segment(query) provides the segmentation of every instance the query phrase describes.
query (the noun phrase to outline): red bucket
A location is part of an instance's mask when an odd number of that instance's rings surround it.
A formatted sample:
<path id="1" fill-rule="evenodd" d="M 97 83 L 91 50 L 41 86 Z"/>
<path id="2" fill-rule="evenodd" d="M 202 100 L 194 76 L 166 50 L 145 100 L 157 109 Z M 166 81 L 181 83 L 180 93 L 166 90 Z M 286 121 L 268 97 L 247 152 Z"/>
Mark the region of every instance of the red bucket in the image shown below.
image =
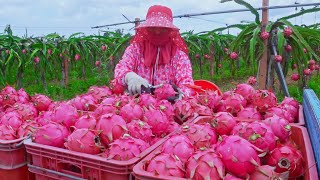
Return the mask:
<path id="1" fill-rule="evenodd" d="M 218 95 L 222 95 L 222 93 L 218 86 L 216 85 L 212 82 L 205 80 L 195 80 L 194 83 L 194 85 L 187 85 L 187 87 L 191 88 L 196 92 L 200 93 L 205 91 L 208 90 L 217 91 Z"/>

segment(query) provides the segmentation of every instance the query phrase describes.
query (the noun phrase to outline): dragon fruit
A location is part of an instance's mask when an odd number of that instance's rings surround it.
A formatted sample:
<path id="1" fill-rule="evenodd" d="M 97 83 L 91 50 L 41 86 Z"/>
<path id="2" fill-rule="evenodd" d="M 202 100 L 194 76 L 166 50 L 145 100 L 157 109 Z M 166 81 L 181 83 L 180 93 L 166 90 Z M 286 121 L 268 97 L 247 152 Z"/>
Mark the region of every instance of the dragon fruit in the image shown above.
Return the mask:
<path id="1" fill-rule="evenodd" d="M 291 126 L 290 126 L 288 121 L 287 120 L 282 118 L 275 115 L 271 117 L 264 120 L 263 122 L 269 125 L 270 125 L 271 128 L 274 134 L 278 137 L 281 142 L 286 142 L 291 134 Z"/>
<path id="2" fill-rule="evenodd" d="M 215 151 L 211 149 L 208 150 L 200 151 L 195 152 L 195 153 L 191 156 L 186 164 L 186 178 L 195 179 L 223 179 L 225 175 L 225 168 L 223 162 L 222 164 L 221 155 L 216 153 L 215 152 Z"/>
<path id="3" fill-rule="evenodd" d="M 16 132 L 10 125 L 6 125 L 2 124 L 0 126 L 0 139 L 3 140 L 13 140 L 17 138 L 15 134 L 16 134 Z"/>
<path id="4" fill-rule="evenodd" d="M 18 113 L 21 117 L 21 118 L 23 121 L 28 120 L 32 120 L 36 117 L 38 116 L 38 110 L 30 103 L 26 104 L 16 103 L 13 107 L 9 108 L 5 111 L 10 112 L 12 112 L 13 111 Z"/>
<path id="5" fill-rule="evenodd" d="M 115 104 L 116 100 L 116 98 L 114 97 L 108 97 L 104 99 L 103 99 L 100 105 L 102 104 L 111 105 Z"/>
<path id="6" fill-rule="evenodd" d="M 240 118 L 249 119 L 262 120 L 262 116 L 261 115 L 257 110 L 256 108 L 248 107 L 244 108 L 242 108 L 241 111 L 240 110 L 237 114 L 237 117 Z"/>
<path id="7" fill-rule="evenodd" d="M 195 149 L 195 148 L 190 140 L 184 135 L 174 135 L 168 139 L 163 145 L 162 148 L 162 152 L 164 153 L 173 154 L 179 157 L 179 158 L 182 162 L 186 162 L 192 155 Z"/>
<path id="8" fill-rule="evenodd" d="M 116 108 L 116 107 L 110 104 L 102 104 L 98 106 L 96 110 L 95 108 L 94 115 L 98 121 L 100 119 L 102 115 L 107 114 L 116 114 L 117 109 Z"/>
<path id="9" fill-rule="evenodd" d="M 31 120 L 28 120 L 24 122 L 23 123 L 18 129 L 17 132 L 17 137 L 20 138 L 25 137 L 29 135 L 34 133 L 39 126 L 40 125 L 36 122 Z"/>
<path id="10" fill-rule="evenodd" d="M 170 124 L 168 128 L 168 133 L 172 133 L 173 132 L 179 128 L 180 128 L 180 125 L 174 121 L 170 121 Z"/>
<path id="11" fill-rule="evenodd" d="M 298 81 L 300 79 L 300 75 L 297 73 L 295 73 L 291 75 L 291 79 L 294 81 Z"/>
<path id="12" fill-rule="evenodd" d="M 283 31 L 285 37 L 290 37 L 293 32 L 291 28 L 292 27 L 285 27 Z"/>
<path id="13" fill-rule="evenodd" d="M 58 105 L 53 112 L 52 117 L 52 121 L 59 123 L 63 123 L 65 126 L 69 128 L 69 127 L 73 126 L 78 119 L 78 113 L 76 108 L 71 105 L 64 103 L 60 103 L 62 104 Z"/>
<path id="14" fill-rule="evenodd" d="M 244 180 L 244 179 L 236 177 L 230 174 L 227 174 L 223 180 Z"/>
<path id="15" fill-rule="evenodd" d="M 230 55 L 230 59 L 232 60 L 236 60 L 238 58 L 238 54 L 235 52 L 231 52 Z"/>
<path id="16" fill-rule="evenodd" d="M 286 104 L 280 104 L 280 107 L 290 114 L 294 119 L 294 121 L 295 123 L 297 119 L 298 121 L 299 115 L 299 109 L 294 107 L 295 106 L 293 106 Z"/>
<path id="17" fill-rule="evenodd" d="M 303 73 L 306 77 L 307 76 L 311 75 L 312 71 L 311 73 L 311 69 L 307 68 L 303 70 Z"/>
<path id="18" fill-rule="evenodd" d="M 293 64 L 292 67 L 292 69 L 296 69 L 297 68 L 297 64 Z"/>
<path id="19" fill-rule="evenodd" d="M 315 60 L 311 59 L 310 61 L 309 59 L 308 65 L 315 65 L 316 61 L 315 63 Z"/>
<path id="20" fill-rule="evenodd" d="M 150 145 L 146 142 L 140 139 L 134 138 L 129 135 L 125 134 L 124 136 L 119 139 L 115 140 L 114 142 L 109 145 L 110 146 L 108 152 L 108 159 L 113 159 L 122 161 L 126 161 L 139 156 L 141 152 L 142 152 L 147 149 Z"/>
<path id="21" fill-rule="evenodd" d="M 289 178 L 296 178 L 303 175 L 304 173 L 304 168 L 303 164 L 304 161 L 300 151 L 290 146 L 282 145 L 280 145 L 271 152 L 270 153 L 267 161 L 267 165 L 274 166 L 276 167 L 275 172 L 280 173 L 282 173 L 286 171 L 289 171 Z"/>
<path id="22" fill-rule="evenodd" d="M 294 121 L 294 117 L 288 112 L 280 106 L 276 106 L 278 107 L 272 107 L 266 110 L 264 117 L 266 119 L 275 115 L 276 115 L 289 121 L 289 123 L 293 123 Z"/>
<path id="23" fill-rule="evenodd" d="M 140 120 L 132 120 L 131 122 L 127 124 L 129 134 L 133 137 L 136 138 L 144 140 L 146 142 L 150 142 L 152 138 L 153 134 L 152 133 L 152 127 L 147 123 Z"/>
<path id="24" fill-rule="evenodd" d="M 160 153 L 162 154 L 158 154 L 154 157 L 148 162 L 147 163 L 146 171 L 153 173 L 155 175 L 171 176 L 176 177 L 181 177 L 181 178 L 185 177 L 185 171 L 183 162 L 176 156 L 172 154 Z"/>
<path id="25" fill-rule="evenodd" d="M 277 99 L 273 92 L 271 92 L 267 90 L 257 90 L 254 94 L 252 98 L 252 104 L 255 106 L 257 106 L 257 110 L 260 112 L 264 112 L 269 108 L 273 107 L 277 105 Z"/>
<path id="26" fill-rule="evenodd" d="M 292 50 L 292 46 L 288 44 L 285 46 L 285 50 L 288 52 L 291 52 Z"/>
<path id="27" fill-rule="evenodd" d="M 235 90 L 233 91 L 236 93 L 241 95 L 246 99 L 248 103 L 250 103 L 252 98 L 251 96 L 255 93 L 255 89 L 249 84 L 243 83 L 244 84 L 239 84 L 237 85 Z"/>
<path id="28" fill-rule="evenodd" d="M 297 101 L 293 98 L 289 97 L 285 97 L 284 100 L 279 104 L 284 105 L 285 104 L 293 106 L 298 109 L 299 109 L 299 102 Z"/>
<path id="29" fill-rule="evenodd" d="M 172 104 L 167 100 L 160 100 L 162 101 L 158 101 L 155 105 L 155 108 L 162 111 L 167 117 L 169 121 L 173 121 L 174 119 L 174 108 Z"/>
<path id="30" fill-rule="evenodd" d="M 97 124 L 96 123 L 96 128 L 97 130 L 101 130 L 102 132 L 100 135 L 100 137 L 103 143 L 107 144 L 106 145 L 123 136 L 128 131 L 127 128 L 125 120 L 120 116 L 118 115 L 110 114 L 106 114 L 102 116 L 101 117 Z"/>
<path id="31" fill-rule="evenodd" d="M 177 123 L 181 124 L 186 121 L 190 118 L 194 116 L 194 110 L 191 104 L 191 102 L 183 99 L 182 100 L 178 100 L 174 105 L 174 112 L 175 116 L 174 118 Z"/>
<path id="32" fill-rule="evenodd" d="M 260 33 L 260 38 L 263 40 L 267 40 L 270 36 L 270 34 L 268 32 L 264 31 Z"/>
<path id="33" fill-rule="evenodd" d="M 18 98 L 16 90 L 13 87 L 9 86 L 5 86 L 7 87 L 3 88 L 0 94 L 0 105 L 1 105 L 6 108 L 6 107 L 11 106 L 16 103 L 16 102 Z"/>
<path id="34" fill-rule="evenodd" d="M 64 145 L 66 148 L 72 151 L 80 152 L 90 154 L 96 154 L 100 153 L 100 150 L 102 147 L 100 143 L 99 137 L 97 132 L 86 128 L 80 128 L 82 129 L 77 129 L 70 134 L 67 139 Z"/>
<path id="35" fill-rule="evenodd" d="M 241 122 L 237 123 L 236 127 L 235 125 L 230 134 L 233 135 L 235 135 L 244 134 L 246 130 L 246 127 L 250 124 L 247 122 Z"/>
<path id="36" fill-rule="evenodd" d="M 277 62 L 281 63 L 283 59 L 281 55 L 276 55 L 274 58 L 275 62 Z"/>
<path id="37" fill-rule="evenodd" d="M 112 79 L 114 80 L 110 81 L 109 86 L 112 92 L 112 93 L 117 94 L 119 95 L 124 93 L 125 88 L 124 87 L 121 83 L 117 82 L 116 79 Z"/>
<path id="38" fill-rule="evenodd" d="M 227 171 L 237 176 L 238 177 L 245 178 L 249 176 L 249 174 L 253 173 L 258 165 L 259 167 L 260 165 L 260 160 L 257 151 L 262 151 L 250 143 L 246 140 L 238 136 L 234 135 L 231 136 L 225 136 L 221 142 L 216 148 L 216 152 L 220 153 L 222 157 L 222 160 L 225 166 Z"/>
<path id="39" fill-rule="evenodd" d="M 89 95 L 80 95 L 82 96 L 77 96 L 71 100 L 70 99 L 70 104 L 71 104 L 75 107 L 76 107 L 77 110 L 88 111 L 94 111 L 96 109 L 97 103 L 96 99 L 93 96 Z"/>
<path id="40" fill-rule="evenodd" d="M 86 128 L 89 129 L 95 129 L 95 128 L 97 121 L 93 115 L 87 114 L 88 115 L 81 116 L 77 121 L 74 126 L 78 129 Z"/>
<path id="41" fill-rule="evenodd" d="M 199 105 L 201 104 L 191 102 L 191 104 L 194 110 L 194 113 L 201 116 L 211 116 L 213 113 L 209 107 L 203 105 Z"/>
<path id="42" fill-rule="evenodd" d="M 234 118 L 230 113 L 226 112 L 219 112 L 214 115 L 212 120 L 211 122 L 211 126 L 214 127 L 214 128 L 219 135 L 229 135 L 233 128 L 236 124 L 236 120 Z"/>
<path id="43" fill-rule="evenodd" d="M 267 180 L 288 179 L 288 177 L 284 177 L 284 175 L 277 173 L 274 171 L 275 169 L 276 168 L 268 165 L 264 165 L 259 167 L 258 167 L 254 173 L 250 174 L 250 180 Z"/>
<path id="44" fill-rule="evenodd" d="M 35 118 L 35 121 L 41 126 L 43 126 L 47 124 L 51 121 L 52 121 L 52 116 L 53 112 L 51 111 L 42 111 L 44 112 L 40 112 L 38 117 Z"/>
<path id="45" fill-rule="evenodd" d="M 108 87 L 104 86 L 100 87 L 95 86 L 91 86 L 88 91 L 88 95 L 89 94 L 98 102 L 103 99 L 103 98 L 108 97 L 112 95 L 112 91 Z"/>
<path id="46" fill-rule="evenodd" d="M 152 132 L 157 136 L 161 137 L 167 134 L 168 132 L 168 127 L 170 123 L 166 116 L 162 111 L 150 108 L 150 109 L 145 112 L 143 119 L 146 122 L 152 127 Z"/>
<path id="47" fill-rule="evenodd" d="M 189 123 L 185 125 L 184 125 L 182 129 L 183 132 L 189 139 L 193 144 L 194 146 L 195 147 L 199 149 L 205 147 L 210 147 L 211 144 L 215 144 L 217 141 L 217 136 L 214 130 L 208 123 L 202 124 L 193 124 Z"/>
<path id="48" fill-rule="evenodd" d="M 131 100 L 132 102 L 133 98 L 132 96 L 124 95 L 126 94 L 119 96 L 116 97 L 116 100 L 115 107 L 119 108 L 119 109 L 130 102 Z"/>
<path id="49" fill-rule="evenodd" d="M 157 100 L 150 94 L 141 94 L 138 99 L 140 106 L 145 107 L 149 107 L 151 105 L 156 104 Z"/>
<path id="50" fill-rule="evenodd" d="M 30 97 L 28 93 L 22 88 L 18 90 L 17 95 L 18 97 L 17 102 L 20 103 L 24 104 L 29 103 L 30 99 Z"/>
<path id="51" fill-rule="evenodd" d="M 236 134 L 247 140 L 254 145 L 265 152 L 269 152 L 273 150 L 276 146 L 276 137 L 271 129 L 271 127 L 261 122 L 257 122 L 258 121 L 249 124 L 245 127 L 245 131 L 242 133 Z"/>
<path id="52" fill-rule="evenodd" d="M 46 145 L 58 147 L 62 148 L 64 145 L 65 140 L 68 136 L 70 133 L 68 129 L 64 126 L 57 123 L 51 122 L 37 129 L 33 135 L 33 141 L 37 143 Z"/>
<path id="53" fill-rule="evenodd" d="M 213 110 L 214 111 L 216 111 L 218 105 L 219 105 L 221 98 L 222 97 L 218 95 L 217 91 L 213 91 L 207 90 L 209 91 L 205 91 L 204 93 L 199 94 L 198 93 L 196 97 L 200 104 L 206 106 L 207 106 Z"/>
<path id="54" fill-rule="evenodd" d="M 154 93 L 157 99 L 159 100 L 163 100 L 169 98 L 167 97 L 175 96 L 176 94 L 175 90 L 173 89 L 172 85 L 168 84 L 166 84 L 162 85 L 162 86 L 155 89 Z"/>
<path id="55" fill-rule="evenodd" d="M 3 115 L 0 120 L 0 124 L 5 125 L 10 125 L 13 129 L 17 130 L 21 125 L 23 122 L 22 118 L 21 117 L 17 112 L 13 111 L 12 112 L 8 112 Z"/>
<path id="56" fill-rule="evenodd" d="M 255 77 L 251 76 L 250 76 L 247 81 L 248 84 L 252 85 L 256 85 L 257 81 Z"/>
<path id="57" fill-rule="evenodd" d="M 52 102 L 52 100 L 48 97 L 44 95 L 38 94 L 37 94 L 32 97 L 32 101 L 34 105 L 38 111 L 47 111 L 49 107 Z"/>
<path id="58" fill-rule="evenodd" d="M 225 107 L 226 111 L 236 115 L 241 109 L 241 108 L 246 107 L 247 102 L 245 98 L 241 95 L 236 93 L 231 93 L 231 95 L 225 99 L 223 104 Z"/>
<path id="59" fill-rule="evenodd" d="M 137 104 L 133 101 L 130 101 L 129 103 L 123 106 L 120 110 L 120 111 L 119 115 L 123 117 L 124 120 L 128 123 L 129 123 L 133 120 L 142 119 L 143 115 L 143 109 Z"/>

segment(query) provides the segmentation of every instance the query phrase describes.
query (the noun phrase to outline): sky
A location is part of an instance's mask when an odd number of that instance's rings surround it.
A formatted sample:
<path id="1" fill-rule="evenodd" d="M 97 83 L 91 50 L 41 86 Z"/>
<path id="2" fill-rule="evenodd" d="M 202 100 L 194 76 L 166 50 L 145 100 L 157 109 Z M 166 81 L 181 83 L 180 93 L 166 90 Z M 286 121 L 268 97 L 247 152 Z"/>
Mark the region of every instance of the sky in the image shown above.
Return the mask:
<path id="1" fill-rule="evenodd" d="M 135 24 L 130 24 L 118 26 L 113 26 L 108 28 L 92 29 L 93 26 L 124 22 L 128 21 L 121 15 L 123 14 L 132 22 L 136 17 L 144 19 L 149 7 L 156 4 L 164 5 L 170 7 L 175 15 L 209 12 L 244 8 L 234 2 L 220 3 L 220 0 L 0 0 L 1 7 L 0 10 L 0 33 L 2 33 L 6 25 L 10 24 L 13 30 L 14 35 L 23 36 L 27 34 L 29 36 L 41 36 L 56 32 L 57 33 L 68 36 L 77 32 L 83 32 L 87 35 L 94 34 L 98 34 L 104 31 L 113 31 L 116 29 L 123 29 L 124 33 L 135 33 L 132 28 Z M 225 14 L 200 16 L 193 18 L 180 18 L 174 19 L 174 24 L 180 28 L 180 32 L 184 32 L 192 30 L 195 32 L 208 31 L 217 28 L 226 26 L 226 24 L 237 24 L 243 21 L 254 21 L 255 16 L 248 12 L 243 12 L 239 13 L 231 13 Z M 320 12 L 305 15 L 291 20 L 295 25 L 320 23 Z M 279 9 L 269 11 L 269 20 L 274 21 L 281 17 L 289 15 L 300 11 L 300 6 L 297 11 L 293 8 Z M 296 2 L 301 3 L 311 3 L 320 2 L 320 0 L 269 0 L 269 6 L 284 5 L 290 5 Z M 261 7 L 263 0 L 247 0 L 253 7 Z M 231 29 L 229 33 L 236 34 L 238 30 Z M 306 9 L 312 7 L 304 7 Z M 227 34 L 227 31 L 222 32 Z"/>

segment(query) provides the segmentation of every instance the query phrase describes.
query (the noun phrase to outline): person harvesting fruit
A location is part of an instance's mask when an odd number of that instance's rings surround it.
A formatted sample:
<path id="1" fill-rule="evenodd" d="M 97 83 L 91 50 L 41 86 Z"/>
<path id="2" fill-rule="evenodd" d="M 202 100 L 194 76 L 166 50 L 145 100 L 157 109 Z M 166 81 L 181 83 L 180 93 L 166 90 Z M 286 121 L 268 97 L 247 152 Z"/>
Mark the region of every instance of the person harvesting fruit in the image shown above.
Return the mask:
<path id="1" fill-rule="evenodd" d="M 194 83 L 192 76 L 192 69 L 188 54 L 188 49 L 184 41 L 181 36 L 177 27 L 173 25 L 173 18 L 171 9 L 167 7 L 159 5 L 154 5 L 149 8 L 146 17 L 146 21 L 137 26 L 135 35 L 126 49 L 121 59 L 115 68 L 115 81 L 127 88 L 130 94 L 141 94 L 141 86 L 148 87 L 149 85 L 170 84 L 174 84 L 187 96 L 191 94 L 193 91 L 184 85 L 193 85 Z"/>

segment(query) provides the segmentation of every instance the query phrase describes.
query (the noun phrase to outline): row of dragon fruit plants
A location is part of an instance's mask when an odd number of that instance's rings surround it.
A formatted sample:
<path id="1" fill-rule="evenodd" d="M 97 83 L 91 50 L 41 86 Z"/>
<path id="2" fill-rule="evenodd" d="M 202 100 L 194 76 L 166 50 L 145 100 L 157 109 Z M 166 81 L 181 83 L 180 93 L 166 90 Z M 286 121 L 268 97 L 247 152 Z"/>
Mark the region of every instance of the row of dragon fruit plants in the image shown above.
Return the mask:
<path id="1" fill-rule="evenodd" d="M 125 161 L 139 156 L 139 154 L 165 136 L 182 128 L 184 133 L 172 137 L 164 143 L 160 154 L 152 160 L 146 168 L 147 171 L 158 174 L 189 178 L 208 177 L 222 179 L 227 174 L 242 178 L 266 171 L 273 174 L 289 172 L 290 177 L 297 177 L 303 174 L 304 168 L 302 164 L 303 158 L 298 148 L 290 141 L 291 131 L 291 123 L 297 122 L 298 118 L 299 103 L 292 98 L 286 98 L 281 102 L 277 102 L 276 96 L 268 90 L 255 90 L 250 84 L 256 83 L 254 78 L 250 78 L 247 83 L 239 84 L 234 89 L 219 95 L 217 91 L 209 91 L 179 100 L 172 104 L 165 99 L 176 94 L 171 85 L 166 84 L 156 90 L 154 95 L 148 94 L 129 96 L 125 93 L 123 87 L 112 81 L 109 86 L 91 86 L 87 92 L 65 101 L 52 101 L 48 96 L 37 94 L 31 96 L 22 89 L 17 90 L 10 86 L 6 86 L 0 93 L 0 139 L 11 140 L 31 135 L 32 140 L 36 143 L 63 148 L 70 150 L 99 156 L 120 161 Z M 209 124 L 197 125 L 189 122 L 198 116 L 208 116 L 212 119 Z M 231 148 L 234 156 L 224 153 Z M 172 167 L 169 171 L 163 168 L 168 166 Z M 164 166 L 158 166 L 161 162 Z"/>

